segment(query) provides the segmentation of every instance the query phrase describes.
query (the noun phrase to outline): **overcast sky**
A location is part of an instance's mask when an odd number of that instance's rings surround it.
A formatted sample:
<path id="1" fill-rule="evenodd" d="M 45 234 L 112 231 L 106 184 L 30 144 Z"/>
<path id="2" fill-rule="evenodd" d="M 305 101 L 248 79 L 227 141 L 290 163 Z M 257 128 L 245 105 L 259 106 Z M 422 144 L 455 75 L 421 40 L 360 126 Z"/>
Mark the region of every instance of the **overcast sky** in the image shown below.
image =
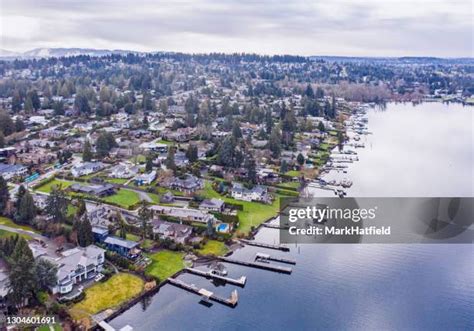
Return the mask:
<path id="1" fill-rule="evenodd" d="M 265 54 L 384 56 L 425 55 L 452 57 L 473 57 L 473 12 L 471 0 L 289 0 L 285 1 L 275 0 L 167 0 L 0 0 L 1 41 L 0 48 L 15 51 L 23 51 L 39 47 L 71 47 L 113 49 L 127 49 L 141 51 L 224 52 L 253 52 Z"/>

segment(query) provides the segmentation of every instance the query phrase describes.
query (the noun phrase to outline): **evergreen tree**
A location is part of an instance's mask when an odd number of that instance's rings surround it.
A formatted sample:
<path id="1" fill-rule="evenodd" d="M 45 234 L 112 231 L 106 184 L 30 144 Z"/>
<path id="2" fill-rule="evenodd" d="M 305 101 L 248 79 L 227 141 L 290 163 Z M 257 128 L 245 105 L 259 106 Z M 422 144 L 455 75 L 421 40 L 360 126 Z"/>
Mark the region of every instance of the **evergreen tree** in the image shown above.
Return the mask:
<path id="1" fill-rule="evenodd" d="M 54 222 L 58 223 L 62 223 L 66 221 L 67 217 L 67 211 L 68 201 L 63 190 L 59 186 L 59 188 L 54 187 L 50 193 L 46 201 L 46 206 L 45 210 L 47 214 L 51 217 Z"/>
<path id="2" fill-rule="evenodd" d="M 198 160 L 198 149 L 196 145 L 191 143 L 190 143 L 186 152 L 186 156 L 191 164 Z"/>
<path id="3" fill-rule="evenodd" d="M 232 130 L 232 134 L 233 138 L 238 139 L 242 138 L 242 134 L 238 120 L 233 122 Z"/>
<path id="4" fill-rule="evenodd" d="M 142 224 L 141 223 L 142 238 L 145 239 L 147 238 L 149 231 L 149 222 L 152 216 L 150 209 L 148 209 L 146 200 L 142 200 L 141 206 L 138 212 L 139 218 L 141 220 Z"/>
<path id="5" fill-rule="evenodd" d="M 0 177 L 0 215 L 4 215 L 4 212 L 7 206 L 10 196 L 7 183 L 1 175 Z"/>
<path id="6" fill-rule="evenodd" d="M 3 133 L 3 132 L 0 131 L 0 148 L 4 148 L 5 146 L 5 137 Z"/>
<path id="7" fill-rule="evenodd" d="M 16 244 L 13 252 L 9 260 L 11 263 L 10 267 L 9 283 L 8 285 L 10 290 L 9 294 L 9 298 L 13 304 L 19 304 L 26 303 L 29 299 L 33 298 L 38 285 L 37 282 L 35 262 L 32 251 L 30 249 L 25 239 L 20 237 Z"/>
<path id="8" fill-rule="evenodd" d="M 320 121 L 318 124 L 318 130 L 321 132 L 325 132 L 325 128 L 324 124 Z"/>
<path id="9" fill-rule="evenodd" d="M 15 129 L 15 125 L 9 114 L 4 111 L 0 111 L 0 130 L 3 134 L 4 136 L 8 136 L 16 131 Z"/>
<path id="10" fill-rule="evenodd" d="M 77 202 L 76 218 L 80 219 L 85 213 L 86 215 L 87 208 L 86 210 L 86 205 L 83 199 L 78 199 Z"/>
<path id="11" fill-rule="evenodd" d="M 15 205 L 17 209 L 18 209 L 21 203 L 21 201 L 23 197 L 26 192 L 26 190 L 24 186 L 22 185 L 20 185 L 17 191 L 16 198 L 16 200 Z"/>
<path id="12" fill-rule="evenodd" d="M 79 221 L 77 228 L 77 235 L 78 245 L 82 247 L 86 247 L 92 244 L 93 244 L 94 240 L 93 232 L 92 231 L 92 227 L 86 213 L 84 215 L 81 221 Z"/>
<path id="13" fill-rule="evenodd" d="M 271 132 L 273 127 L 273 123 L 272 112 L 269 108 L 265 113 L 265 125 L 266 131 L 269 135 Z"/>
<path id="14" fill-rule="evenodd" d="M 31 224 L 35 217 L 37 212 L 36 207 L 34 203 L 33 197 L 31 195 L 28 191 L 26 191 L 21 199 L 20 203 L 18 207 L 17 216 L 17 220 L 21 223 Z"/>
<path id="15" fill-rule="evenodd" d="M 288 164 L 286 160 L 284 160 L 281 162 L 280 169 L 280 173 L 284 174 L 285 173 L 288 171 Z"/>
<path id="16" fill-rule="evenodd" d="M 174 147 L 170 146 L 168 150 L 167 157 L 165 161 L 165 165 L 166 167 L 174 172 L 176 171 L 176 166 L 174 158 L 175 152 Z"/>
<path id="17" fill-rule="evenodd" d="M 309 98 L 314 98 L 314 92 L 310 84 L 308 84 L 305 91 L 305 95 Z"/>
<path id="18" fill-rule="evenodd" d="M 87 140 L 86 140 L 83 147 L 83 153 L 82 158 L 84 162 L 89 162 L 91 161 L 93 156 L 92 153 L 90 142 Z"/>
<path id="19" fill-rule="evenodd" d="M 153 169 L 153 159 L 152 155 L 148 155 L 146 159 L 145 171 L 147 172 L 151 172 Z"/>
<path id="20" fill-rule="evenodd" d="M 25 125 L 23 121 L 18 117 L 15 122 L 15 130 L 16 132 L 20 132 L 24 130 L 25 130 Z"/>
<path id="21" fill-rule="evenodd" d="M 300 166 L 302 166 L 304 164 L 305 160 L 304 156 L 300 153 L 297 156 L 297 161 Z"/>
<path id="22" fill-rule="evenodd" d="M 124 240 L 126 237 L 127 231 L 125 222 L 120 212 L 117 212 L 117 217 L 119 225 L 119 237 L 123 238 Z"/>
<path id="23" fill-rule="evenodd" d="M 40 289 L 47 290 L 53 286 L 57 283 L 57 266 L 51 262 L 45 259 L 41 258 L 36 262 L 35 268 L 37 284 Z"/>
<path id="24" fill-rule="evenodd" d="M 272 157 L 276 159 L 280 157 L 281 151 L 281 138 L 279 133 L 277 129 L 273 128 L 269 138 L 268 147 L 272 153 Z"/>
<path id="25" fill-rule="evenodd" d="M 245 169 L 247 170 L 247 174 L 246 179 L 249 183 L 254 184 L 257 182 L 256 164 L 255 160 L 251 154 L 249 154 L 246 159 L 244 165 Z"/>

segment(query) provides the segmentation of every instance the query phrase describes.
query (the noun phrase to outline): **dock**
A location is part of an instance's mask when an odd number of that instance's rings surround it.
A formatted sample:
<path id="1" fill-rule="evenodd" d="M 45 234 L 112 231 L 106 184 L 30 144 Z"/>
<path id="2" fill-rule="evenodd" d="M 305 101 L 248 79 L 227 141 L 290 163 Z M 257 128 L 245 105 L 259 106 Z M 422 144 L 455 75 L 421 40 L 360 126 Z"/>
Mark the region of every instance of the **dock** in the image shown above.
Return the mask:
<path id="1" fill-rule="evenodd" d="M 223 281 L 230 284 L 235 285 L 242 287 L 244 287 L 246 283 L 246 277 L 242 275 L 239 279 L 235 279 L 227 277 L 214 274 L 210 271 L 205 271 L 193 268 L 186 268 L 184 270 L 192 274 L 198 275 L 203 277 L 215 279 Z"/>
<path id="2" fill-rule="evenodd" d="M 241 239 L 240 241 L 251 246 L 255 246 L 265 248 L 278 250 L 287 252 L 287 251 L 291 250 L 286 246 L 285 246 L 277 244 L 270 244 L 259 242 L 252 241 L 244 239 Z"/>
<path id="3" fill-rule="evenodd" d="M 257 253 L 255 259 L 255 260 L 268 261 L 273 261 L 278 262 L 295 265 L 296 263 L 296 261 L 289 259 L 284 258 L 274 257 L 268 254 L 261 253 Z"/>
<path id="4" fill-rule="evenodd" d="M 237 260 L 232 258 L 226 257 L 218 257 L 221 261 L 245 266 L 250 267 L 266 270 L 276 272 L 289 274 L 293 273 L 291 268 L 267 263 L 268 264 L 252 262 Z"/>
<path id="5" fill-rule="evenodd" d="M 278 229 L 289 229 L 289 226 L 287 225 L 272 224 L 268 223 L 262 223 L 262 226 L 267 228 Z"/>
<path id="6" fill-rule="evenodd" d="M 190 292 L 201 296 L 202 300 L 206 301 L 211 300 L 231 307 L 233 308 L 237 305 L 238 301 L 238 294 L 236 290 L 232 290 L 230 298 L 226 299 L 218 296 L 212 292 L 209 291 L 203 288 L 199 289 L 198 287 L 193 284 L 188 284 L 178 279 L 173 278 L 169 278 L 168 281 L 171 284 L 175 286 L 186 290 Z"/>

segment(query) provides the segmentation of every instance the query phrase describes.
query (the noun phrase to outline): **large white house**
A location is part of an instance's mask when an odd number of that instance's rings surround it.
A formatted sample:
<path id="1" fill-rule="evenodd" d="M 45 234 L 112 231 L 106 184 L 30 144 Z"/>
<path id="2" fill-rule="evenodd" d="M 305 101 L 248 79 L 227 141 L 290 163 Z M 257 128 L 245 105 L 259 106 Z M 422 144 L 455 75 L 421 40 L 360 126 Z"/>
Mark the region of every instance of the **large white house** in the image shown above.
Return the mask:
<path id="1" fill-rule="evenodd" d="M 46 258 L 57 265 L 58 269 L 57 276 L 57 284 L 51 288 L 53 294 L 59 293 L 64 294 L 71 292 L 74 286 L 84 281 L 95 277 L 102 270 L 105 259 L 105 250 L 94 245 L 90 245 L 84 248 L 78 247 L 62 252 L 62 256 L 56 259 Z"/>
<path id="2" fill-rule="evenodd" d="M 71 170 L 71 174 L 76 177 L 78 177 L 88 175 L 101 170 L 106 166 L 103 163 L 99 162 L 83 162 L 85 163 L 80 163 L 74 166 Z"/>

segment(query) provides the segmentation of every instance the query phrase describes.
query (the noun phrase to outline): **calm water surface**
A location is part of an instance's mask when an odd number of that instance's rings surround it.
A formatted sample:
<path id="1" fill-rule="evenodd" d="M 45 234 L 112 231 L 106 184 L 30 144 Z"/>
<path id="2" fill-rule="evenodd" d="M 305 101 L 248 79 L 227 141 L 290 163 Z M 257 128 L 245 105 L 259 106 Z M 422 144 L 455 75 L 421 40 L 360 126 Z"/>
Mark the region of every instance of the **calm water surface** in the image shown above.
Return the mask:
<path id="1" fill-rule="evenodd" d="M 183 280 L 227 297 L 235 287 L 239 293 L 239 304 L 234 310 L 216 303 L 209 307 L 199 304 L 200 297 L 169 285 L 164 286 L 157 295 L 133 307 L 111 322 L 117 329 L 129 323 L 136 330 L 312 330 L 316 329 L 337 330 L 343 329 L 358 330 L 416 329 L 425 330 L 474 330 L 474 270 L 472 245 L 325 245 L 291 246 L 291 253 L 272 251 L 267 253 L 296 259 L 291 276 L 227 264 L 229 276 L 236 278 L 245 275 L 249 278 L 246 287 L 216 286 L 208 280 L 188 274 L 179 277 Z M 473 108 L 464 108 L 459 105 L 425 104 L 414 107 L 410 104 L 388 104 L 386 111 L 372 110 L 368 113 L 369 129 L 373 134 L 361 138 L 367 148 L 357 150 L 360 160 L 349 167 L 347 173 L 331 173 L 326 177 L 349 178 L 355 183 L 347 192 L 353 196 L 473 196 Z M 235 258 L 252 260 L 256 252 L 265 252 L 262 248 L 246 247 L 233 254 Z M 278 242 L 278 230 L 264 229 L 257 236 L 257 240 L 272 243 Z"/>

